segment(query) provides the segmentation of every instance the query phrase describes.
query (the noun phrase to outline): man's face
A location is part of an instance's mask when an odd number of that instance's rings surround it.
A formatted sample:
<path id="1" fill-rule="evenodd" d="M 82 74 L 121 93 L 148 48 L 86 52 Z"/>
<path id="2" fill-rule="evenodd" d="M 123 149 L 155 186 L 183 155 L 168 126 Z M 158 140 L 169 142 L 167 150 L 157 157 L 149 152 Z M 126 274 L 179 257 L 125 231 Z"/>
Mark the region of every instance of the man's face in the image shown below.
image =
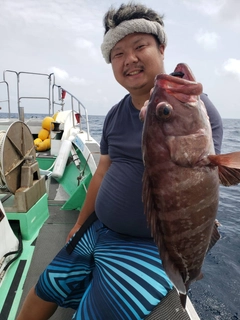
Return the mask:
<path id="1" fill-rule="evenodd" d="M 154 79 L 157 74 L 165 72 L 163 63 L 164 57 L 164 46 L 158 46 L 154 36 L 146 33 L 134 33 L 128 35 L 118 42 L 111 51 L 111 60 L 113 72 L 116 79 L 120 84 L 132 94 L 137 94 L 141 95 L 149 93 L 154 84 Z"/>

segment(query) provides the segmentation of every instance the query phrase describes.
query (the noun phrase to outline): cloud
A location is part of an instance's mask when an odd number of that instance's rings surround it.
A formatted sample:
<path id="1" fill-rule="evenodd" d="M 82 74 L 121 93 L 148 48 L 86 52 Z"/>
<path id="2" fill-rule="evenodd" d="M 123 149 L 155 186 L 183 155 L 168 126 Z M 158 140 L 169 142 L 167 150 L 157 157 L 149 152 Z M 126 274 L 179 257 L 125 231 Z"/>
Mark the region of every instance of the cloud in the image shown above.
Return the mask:
<path id="1" fill-rule="evenodd" d="M 189 9 L 196 10 L 200 12 L 205 15 L 210 16 L 215 19 L 222 24 L 231 26 L 235 30 L 239 32 L 240 30 L 240 1 L 238 0 L 200 0 L 196 1 L 188 0 L 183 0 L 183 2 Z"/>
<path id="2" fill-rule="evenodd" d="M 218 45 L 219 39 L 220 41 L 220 37 L 217 33 L 213 32 L 204 31 L 201 29 L 195 36 L 195 40 L 201 45 L 202 45 L 205 50 L 211 51 L 216 49 Z"/>
<path id="3" fill-rule="evenodd" d="M 240 1 L 238 0 L 226 0 L 224 4 L 224 5 L 219 12 L 218 18 L 221 23 L 229 24 L 234 30 L 240 32 Z"/>
<path id="4" fill-rule="evenodd" d="M 94 47 L 93 43 L 83 38 L 80 38 L 76 40 L 75 44 L 77 47 L 85 49 L 85 48 L 88 49 L 92 49 Z"/>
<path id="5" fill-rule="evenodd" d="M 85 79 L 76 77 L 71 77 L 69 80 L 70 82 L 76 85 L 83 85 L 81 86 L 87 85 L 87 81 Z"/>
<path id="6" fill-rule="evenodd" d="M 240 60 L 235 59 L 231 58 L 229 59 L 228 60 L 224 62 L 223 67 L 224 72 L 229 74 L 231 75 L 238 76 L 240 80 Z"/>
<path id="7" fill-rule="evenodd" d="M 50 66 L 49 71 L 54 73 L 56 77 L 62 80 L 66 80 L 69 79 L 69 75 L 66 71 L 56 67 L 51 67 Z"/>
<path id="8" fill-rule="evenodd" d="M 99 49 L 96 49 L 93 43 L 90 41 L 83 38 L 79 38 L 75 40 L 75 45 L 77 49 L 79 49 L 86 50 L 89 56 L 95 58 L 99 59 Z"/>
<path id="9" fill-rule="evenodd" d="M 68 72 L 67 72 L 64 70 L 53 66 L 49 68 L 49 72 L 51 72 L 55 74 L 56 79 L 66 81 L 68 81 L 76 85 L 86 85 L 87 83 L 87 81 L 85 79 L 81 78 L 81 79 L 75 76 L 71 77 L 69 76 Z"/>
<path id="10" fill-rule="evenodd" d="M 15 27 L 17 30 L 20 28 L 24 29 L 24 33 L 32 34 L 32 33 L 36 34 L 36 32 L 40 34 L 44 32 L 43 28 L 49 28 L 45 36 L 49 36 L 56 33 L 60 36 L 71 37 L 72 33 L 87 37 L 89 35 L 100 32 L 102 26 L 100 17 L 101 15 L 101 10 L 97 9 L 93 2 L 94 1 L 89 1 L 88 5 L 84 5 L 84 0 L 75 1 L 61 0 L 48 1 L 46 0 L 37 1 L 33 0 L 24 0 L 20 1 L 14 0 L 9 0 L 1 2 L 0 19 L 0 25 L 9 28 L 9 22 L 11 19 L 12 23 L 11 28 Z"/>
<path id="11" fill-rule="evenodd" d="M 197 10 L 207 15 L 215 15 L 219 13 L 219 12 L 225 4 L 226 2 L 226 0 L 210 0 L 212 1 L 206 0 L 200 0 L 196 1 L 188 0 L 183 0 L 184 4 L 190 8 Z"/>

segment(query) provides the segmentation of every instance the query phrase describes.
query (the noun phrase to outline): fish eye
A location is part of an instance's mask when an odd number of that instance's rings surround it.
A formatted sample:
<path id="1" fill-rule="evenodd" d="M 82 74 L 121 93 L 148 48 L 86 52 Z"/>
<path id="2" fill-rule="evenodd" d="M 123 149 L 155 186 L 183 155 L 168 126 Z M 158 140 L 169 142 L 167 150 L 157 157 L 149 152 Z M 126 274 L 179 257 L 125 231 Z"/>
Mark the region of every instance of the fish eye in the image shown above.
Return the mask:
<path id="1" fill-rule="evenodd" d="M 159 118 L 163 119 L 167 119 L 171 116 L 172 112 L 173 109 L 171 105 L 165 102 L 160 102 L 156 107 L 156 114 Z"/>
<path id="2" fill-rule="evenodd" d="M 167 106 L 163 108 L 163 114 L 164 116 L 168 116 L 170 112 L 170 110 Z"/>

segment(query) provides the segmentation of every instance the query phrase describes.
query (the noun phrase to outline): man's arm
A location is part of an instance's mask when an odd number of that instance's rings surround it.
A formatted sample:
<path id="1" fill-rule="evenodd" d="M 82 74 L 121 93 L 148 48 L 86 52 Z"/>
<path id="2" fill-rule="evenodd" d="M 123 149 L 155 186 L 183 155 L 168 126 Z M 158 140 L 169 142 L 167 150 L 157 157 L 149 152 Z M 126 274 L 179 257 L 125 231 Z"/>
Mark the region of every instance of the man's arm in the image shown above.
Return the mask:
<path id="1" fill-rule="evenodd" d="M 95 208 L 95 202 L 99 188 L 101 184 L 103 178 L 108 169 L 111 164 L 111 161 L 109 155 L 102 155 L 101 154 L 99 163 L 94 175 L 93 176 L 89 185 L 85 201 L 82 208 L 80 212 L 76 223 L 72 229 L 71 230 L 67 238 L 67 242 L 83 224 L 90 215 L 94 212 Z"/>
<path id="2" fill-rule="evenodd" d="M 223 126 L 221 117 L 218 111 L 208 97 L 207 94 L 203 93 L 200 97 L 203 102 L 204 102 L 209 118 L 212 129 L 212 134 L 215 150 L 216 154 L 220 154 L 221 153 L 221 149 L 223 136 Z"/>

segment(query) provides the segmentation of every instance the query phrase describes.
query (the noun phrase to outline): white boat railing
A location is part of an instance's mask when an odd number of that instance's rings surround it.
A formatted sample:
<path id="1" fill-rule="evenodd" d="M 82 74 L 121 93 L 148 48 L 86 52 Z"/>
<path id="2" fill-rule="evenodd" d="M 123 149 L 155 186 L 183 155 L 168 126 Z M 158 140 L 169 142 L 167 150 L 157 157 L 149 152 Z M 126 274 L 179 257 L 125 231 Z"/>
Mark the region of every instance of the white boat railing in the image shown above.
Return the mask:
<path id="1" fill-rule="evenodd" d="M 64 109 L 65 100 L 66 94 L 68 94 L 70 98 L 71 109 L 73 113 L 72 120 L 73 118 L 73 126 L 74 128 L 75 124 L 74 118 L 78 117 L 77 121 L 80 127 L 80 131 L 82 129 L 82 125 L 81 120 L 82 114 L 81 110 L 83 109 L 84 111 L 86 124 L 87 138 L 89 141 L 90 137 L 90 131 L 89 126 L 88 113 L 86 108 L 81 101 L 68 91 L 60 86 L 53 84 L 52 87 L 53 107 L 55 106 L 53 105 L 60 105 L 61 107 L 61 111 L 65 110 Z M 62 102 L 56 102 L 54 96 L 55 88 L 59 89 L 58 90 L 58 100 Z M 77 108 L 77 112 L 75 112 L 75 108 Z"/>
<path id="2" fill-rule="evenodd" d="M 23 71 L 17 72 L 13 70 L 5 70 L 3 73 L 3 79 L 0 83 L 6 86 L 6 99 L 2 100 L 0 96 L 0 102 L 8 104 L 8 114 L 10 119 L 11 113 L 10 100 L 9 83 L 7 80 L 7 74 L 11 73 L 16 75 L 16 96 L 18 113 L 18 119 L 24 121 L 24 109 L 21 105 L 24 100 L 46 100 L 48 105 L 47 113 L 43 109 L 41 113 L 47 114 L 50 116 L 54 115 L 56 105 L 60 106 L 60 110 L 64 112 L 65 103 L 65 99 L 66 93 L 70 98 L 70 105 L 68 109 L 72 110 L 73 127 L 75 127 L 77 123 L 73 120 L 76 118 L 78 126 L 82 130 L 82 124 L 80 120 L 85 120 L 87 135 L 88 139 L 90 139 L 90 133 L 88 115 L 86 108 L 81 101 L 68 91 L 60 86 L 55 84 L 55 77 L 54 73 L 46 74 L 45 73 L 27 72 Z M 21 81 L 23 76 L 28 76 L 45 77 L 47 80 L 47 94 L 43 95 L 27 95 L 23 94 L 22 85 Z M 56 89 L 58 92 L 58 98 L 55 98 Z M 31 82 L 31 88 L 34 87 L 34 82 Z M 35 112 L 34 107 L 31 112 L 31 114 Z M 82 117 L 82 112 L 83 110 L 84 117 Z M 36 82 L 35 85 L 39 86 Z"/>
<path id="3" fill-rule="evenodd" d="M 10 118 L 11 111 L 10 110 L 10 106 L 9 91 L 9 86 L 7 82 L 5 81 L 1 81 L 0 84 L 0 86 L 4 85 L 6 89 L 6 95 L 7 99 L 0 100 L 0 103 L 7 103 L 8 105 L 8 117 Z"/>
<path id="4" fill-rule="evenodd" d="M 3 73 L 3 80 L 8 83 L 6 79 L 8 73 L 12 73 L 16 75 L 17 103 L 18 112 L 19 118 L 20 120 L 21 113 L 22 107 L 21 109 L 21 104 L 22 100 L 30 99 L 31 100 L 47 100 L 48 102 L 48 112 L 47 112 L 50 116 L 52 107 L 51 98 L 51 89 L 52 75 L 54 74 L 48 74 L 31 72 L 27 72 L 23 71 L 17 72 L 13 70 L 5 70 Z M 25 96 L 21 95 L 22 88 L 21 85 L 21 79 L 22 75 L 39 76 L 48 78 L 48 95 L 46 96 Z M 34 84 L 32 81 L 31 86 L 31 88 Z M 10 96 L 8 96 L 8 100 L 10 101 Z M 8 93 L 9 95 L 9 90 Z M 10 112 L 11 114 L 11 109 Z"/>

